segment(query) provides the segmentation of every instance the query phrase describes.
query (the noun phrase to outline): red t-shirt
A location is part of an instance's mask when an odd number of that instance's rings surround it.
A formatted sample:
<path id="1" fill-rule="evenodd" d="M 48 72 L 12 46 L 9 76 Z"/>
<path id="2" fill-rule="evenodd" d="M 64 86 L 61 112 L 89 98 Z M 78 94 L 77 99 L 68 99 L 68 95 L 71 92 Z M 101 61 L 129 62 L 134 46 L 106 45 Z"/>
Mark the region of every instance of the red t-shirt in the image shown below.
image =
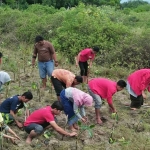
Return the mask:
<path id="1" fill-rule="evenodd" d="M 94 60 L 93 59 L 95 58 L 95 54 L 92 52 L 90 48 L 85 48 L 87 49 L 82 50 L 80 53 L 79 61 L 81 62 L 85 62 L 90 59 Z"/>
<path id="2" fill-rule="evenodd" d="M 137 95 L 141 95 L 143 90 L 145 90 L 147 88 L 149 92 L 150 90 L 150 69 L 141 69 L 139 70 L 138 70 L 134 72 L 130 75 L 128 77 L 128 79 L 127 79 L 132 89 L 135 93 Z"/>
<path id="3" fill-rule="evenodd" d="M 88 83 L 88 85 L 93 93 L 98 95 L 103 99 L 107 99 L 108 104 L 112 104 L 112 97 L 117 91 L 117 83 L 113 81 L 103 78 L 93 78 L 95 79 L 91 79 Z"/>
<path id="4" fill-rule="evenodd" d="M 52 114 L 51 109 L 51 107 L 49 106 L 45 106 L 47 107 L 44 107 L 34 111 L 27 119 L 24 123 L 24 126 L 27 126 L 32 123 L 36 123 L 41 125 L 45 123 L 45 122 L 49 122 L 54 121 L 54 114 Z"/>

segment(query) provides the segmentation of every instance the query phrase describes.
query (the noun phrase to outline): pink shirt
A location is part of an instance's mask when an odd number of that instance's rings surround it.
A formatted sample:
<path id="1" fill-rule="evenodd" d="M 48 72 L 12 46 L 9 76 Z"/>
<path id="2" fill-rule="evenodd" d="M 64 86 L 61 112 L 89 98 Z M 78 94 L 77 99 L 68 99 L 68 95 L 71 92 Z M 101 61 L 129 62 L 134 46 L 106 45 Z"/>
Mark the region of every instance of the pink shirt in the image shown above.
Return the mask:
<path id="1" fill-rule="evenodd" d="M 45 106 L 47 107 L 44 107 L 34 111 L 27 119 L 24 123 L 24 126 L 27 126 L 32 123 L 36 123 L 41 125 L 45 123 L 45 122 L 49 122 L 54 121 L 54 116 L 51 111 L 51 107 L 49 106 Z"/>
<path id="2" fill-rule="evenodd" d="M 135 94 L 139 96 L 140 95 L 143 93 L 141 92 L 147 88 L 149 92 L 150 90 L 150 69 L 140 69 L 142 70 L 138 70 L 134 72 L 130 75 L 128 77 L 128 79 L 127 79 L 132 89 L 135 93 Z"/>
<path id="3" fill-rule="evenodd" d="M 52 76 L 55 78 L 56 78 L 60 81 L 66 84 L 66 87 L 70 87 L 74 85 L 71 84 L 73 84 L 75 77 L 75 75 L 71 72 L 67 70 L 63 69 L 56 69 L 52 72 Z"/>
<path id="4" fill-rule="evenodd" d="M 93 59 L 95 58 L 95 54 L 92 52 L 90 48 L 85 48 L 87 49 L 83 49 L 80 53 L 79 61 L 81 62 L 85 62 L 90 59 L 94 60 Z"/>
<path id="5" fill-rule="evenodd" d="M 113 81 L 103 78 L 93 78 L 95 79 L 91 79 L 88 83 L 89 88 L 90 88 L 93 93 L 98 95 L 103 99 L 107 99 L 108 104 L 112 104 L 112 97 L 117 91 L 117 83 Z"/>

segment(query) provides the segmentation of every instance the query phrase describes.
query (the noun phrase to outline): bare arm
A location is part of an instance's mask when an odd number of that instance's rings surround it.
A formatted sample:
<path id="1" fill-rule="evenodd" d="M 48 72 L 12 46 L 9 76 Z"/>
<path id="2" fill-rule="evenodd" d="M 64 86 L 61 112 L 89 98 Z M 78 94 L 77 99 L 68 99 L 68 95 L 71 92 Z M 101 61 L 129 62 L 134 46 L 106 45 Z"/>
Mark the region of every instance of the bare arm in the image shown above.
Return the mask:
<path id="1" fill-rule="evenodd" d="M 110 109 L 113 114 L 114 112 L 115 114 L 116 110 L 113 105 L 114 104 L 109 104 Z"/>
<path id="2" fill-rule="evenodd" d="M 56 53 L 54 52 L 53 56 L 52 54 L 53 61 L 54 60 L 56 68 L 58 66 L 58 62 L 56 58 Z"/>
<path id="3" fill-rule="evenodd" d="M 144 91 L 142 91 L 142 95 L 145 100 L 147 97 Z"/>
<path id="4" fill-rule="evenodd" d="M 37 55 L 37 51 L 35 46 L 34 45 L 34 49 L 32 57 L 32 66 L 36 65 L 35 64 L 35 62 Z"/>
<path id="5" fill-rule="evenodd" d="M 8 131 L 10 133 L 13 135 L 15 136 L 13 137 L 15 137 L 20 140 L 21 140 L 11 128 L 9 128 Z"/>
<path id="6" fill-rule="evenodd" d="M 75 57 L 76 65 L 77 66 L 78 66 L 80 57 L 80 53 Z"/>
<path id="7" fill-rule="evenodd" d="M 66 131 L 57 125 L 55 121 L 53 121 L 49 123 L 51 124 L 51 125 L 58 133 L 69 136 L 74 136 L 78 134 L 75 132 L 70 133 L 66 132 Z"/>
<path id="8" fill-rule="evenodd" d="M 18 127 L 21 128 L 23 127 L 23 124 L 18 121 L 16 116 L 13 110 L 10 110 L 10 113 L 13 117 Z"/>

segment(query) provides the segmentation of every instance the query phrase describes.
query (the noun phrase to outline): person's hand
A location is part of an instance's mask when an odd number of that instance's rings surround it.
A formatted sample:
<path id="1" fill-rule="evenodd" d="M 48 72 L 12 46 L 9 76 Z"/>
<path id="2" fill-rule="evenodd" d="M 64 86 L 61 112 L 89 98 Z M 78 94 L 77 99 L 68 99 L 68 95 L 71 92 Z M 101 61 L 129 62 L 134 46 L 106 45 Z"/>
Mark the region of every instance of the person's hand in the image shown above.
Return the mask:
<path id="1" fill-rule="evenodd" d="M 80 64 L 76 63 L 76 67 L 80 66 L 78 65 Z"/>
<path id="2" fill-rule="evenodd" d="M 86 120 L 87 123 L 88 119 L 86 116 L 82 117 Z"/>
<path id="3" fill-rule="evenodd" d="M 15 138 L 21 141 L 20 137 L 18 137 L 15 133 L 14 137 L 15 135 Z"/>
<path id="4" fill-rule="evenodd" d="M 142 93 L 143 99 L 147 99 L 147 97 L 145 93 Z"/>
<path id="5" fill-rule="evenodd" d="M 112 109 L 110 106 L 109 111 L 111 113 L 116 113 L 117 112 L 116 109 Z"/>
<path id="6" fill-rule="evenodd" d="M 55 61 L 55 67 L 59 66 L 58 65 L 58 61 Z"/>
<path id="7" fill-rule="evenodd" d="M 32 67 L 35 67 L 35 61 L 32 61 Z"/>
<path id="8" fill-rule="evenodd" d="M 73 132 L 69 134 L 70 137 L 77 136 L 77 133 L 75 132 Z"/>
<path id="9" fill-rule="evenodd" d="M 85 123 L 88 121 L 84 118 L 81 118 L 81 120 Z"/>
<path id="10" fill-rule="evenodd" d="M 23 128 L 23 124 L 21 122 L 17 122 L 17 126 L 20 128 Z"/>

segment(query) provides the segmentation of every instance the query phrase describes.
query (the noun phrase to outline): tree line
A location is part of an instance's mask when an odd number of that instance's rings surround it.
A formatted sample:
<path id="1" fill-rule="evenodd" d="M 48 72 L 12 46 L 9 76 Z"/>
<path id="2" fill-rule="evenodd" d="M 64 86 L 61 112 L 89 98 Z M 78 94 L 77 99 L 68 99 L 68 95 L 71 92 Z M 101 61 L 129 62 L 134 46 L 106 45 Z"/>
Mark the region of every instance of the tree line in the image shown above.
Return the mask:
<path id="1" fill-rule="evenodd" d="M 139 0 L 126 2 L 122 4 L 121 5 L 120 0 L 0 0 L 0 5 L 8 5 L 12 8 L 26 9 L 30 5 L 35 4 L 39 4 L 43 5 L 52 6 L 57 9 L 60 9 L 62 7 L 69 8 L 77 6 L 80 2 L 84 3 L 86 5 L 94 5 L 99 6 L 106 5 L 115 6 L 117 8 L 135 8 L 139 6 L 140 5 L 144 5 L 149 3 L 141 0 Z"/>

